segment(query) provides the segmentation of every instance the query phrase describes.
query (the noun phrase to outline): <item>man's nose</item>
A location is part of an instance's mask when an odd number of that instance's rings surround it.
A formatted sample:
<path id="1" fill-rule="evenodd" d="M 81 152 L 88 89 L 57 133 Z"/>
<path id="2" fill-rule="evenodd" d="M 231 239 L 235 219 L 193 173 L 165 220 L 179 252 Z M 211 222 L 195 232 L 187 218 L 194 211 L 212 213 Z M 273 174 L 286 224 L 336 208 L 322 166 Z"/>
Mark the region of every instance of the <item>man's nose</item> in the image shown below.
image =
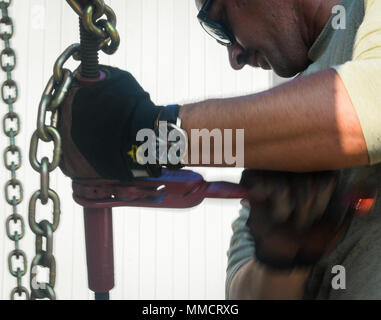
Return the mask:
<path id="1" fill-rule="evenodd" d="M 238 43 L 233 44 L 235 45 L 230 46 L 226 47 L 229 49 L 228 50 L 229 59 L 231 67 L 235 70 L 241 70 L 246 64 L 246 58 L 244 50 Z"/>

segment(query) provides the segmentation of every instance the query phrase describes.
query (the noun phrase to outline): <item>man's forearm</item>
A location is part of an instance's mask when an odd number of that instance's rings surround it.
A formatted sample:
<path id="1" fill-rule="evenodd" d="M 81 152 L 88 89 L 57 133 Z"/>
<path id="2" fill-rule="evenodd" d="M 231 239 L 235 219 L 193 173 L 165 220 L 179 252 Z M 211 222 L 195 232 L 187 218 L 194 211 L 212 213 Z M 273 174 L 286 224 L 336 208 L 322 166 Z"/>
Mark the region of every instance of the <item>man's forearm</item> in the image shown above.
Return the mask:
<path id="1" fill-rule="evenodd" d="M 303 172 L 310 171 L 331 170 L 368 164 L 368 156 L 366 144 L 358 117 L 343 82 L 335 71 L 332 69 L 309 76 L 293 80 L 283 85 L 261 93 L 248 96 L 235 98 L 210 100 L 181 107 L 180 112 L 184 128 L 187 132 L 190 140 L 190 151 L 195 143 L 191 138 L 191 129 L 245 129 L 245 167 L 258 169 Z M 211 143 L 211 160 L 213 165 L 213 143 Z"/>
<path id="2" fill-rule="evenodd" d="M 306 282 L 310 273 L 310 270 L 295 270 L 291 272 L 277 272 L 271 271 L 260 265 L 251 259 L 237 271 L 232 280 L 229 290 L 229 299 L 236 300 L 298 300 L 303 298 Z"/>

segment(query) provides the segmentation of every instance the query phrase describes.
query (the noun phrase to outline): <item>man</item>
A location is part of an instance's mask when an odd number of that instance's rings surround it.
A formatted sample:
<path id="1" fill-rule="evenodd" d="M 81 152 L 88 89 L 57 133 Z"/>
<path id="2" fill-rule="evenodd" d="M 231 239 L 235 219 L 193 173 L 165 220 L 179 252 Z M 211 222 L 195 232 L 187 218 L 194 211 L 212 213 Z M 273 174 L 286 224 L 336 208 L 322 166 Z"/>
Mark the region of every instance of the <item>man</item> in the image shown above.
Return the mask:
<path id="1" fill-rule="evenodd" d="M 324 134 L 337 138 L 335 145 L 329 152 L 334 152 L 326 158 L 330 162 L 340 150 L 346 149 L 344 136 L 360 139 L 347 144 L 359 149 L 354 152 L 344 152 L 347 160 L 356 154 L 360 156 L 363 143 L 357 133 L 363 132 L 371 164 L 377 162 L 371 152 L 372 144 L 379 150 L 380 146 L 379 141 L 372 138 L 368 125 L 372 126 L 368 116 L 375 111 L 376 107 L 366 116 L 363 109 L 368 103 L 380 106 L 379 98 L 376 92 L 371 93 L 367 81 L 377 76 L 369 70 L 374 66 L 376 70 L 380 70 L 381 20 L 381 6 L 370 1 L 269 1 L 264 3 L 256 0 L 256 9 L 262 16 L 262 20 L 258 17 L 252 21 L 257 21 L 258 27 L 246 28 L 246 30 L 256 30 L 254 42 L 247 42 L 250 35 L 240 34 L 242 40 L 229 48 L 229 56 L 232 68 L 241 69 L 245 63 L 266 68 L 270 65 L 279 75 L 291 76 L 306 69 L 304 75 L 315 73 L 317 82 L 311 87 L 307 84 L 313 77 L 298 80 L 284 87 L 277 100 L 272 94 L 270 101 L 283 101 L 284 106 L 294 94 L 299 95 L 298 102 L 293 100 L 289 106 L 292 113 L 296 105 L 303 105 L 304 112 L 311 112 L 312 99 L 316 99 L 316 111 L 320 109 L 322 123 L 328 123 L 327 112 L 337 110 L 335 120 L 331 119 L 333 127 L 326 129 Z M 375 221 L 363 221 L 355 218 L 343 242 L 313 268 L 295 269 L 284 272 L 275 272 L 257 263 L 254 258 L 255 245 L 250 230 L 246 225 L 251 207 L 245 202 L 238 218 L 233 224 L 234 234 L 231 241 L 231 247 L 228 253 L 229 258 L 226 287 L 227 298 L 321 298 L 325 299 L 350 298 L 381 298 L 381 287 L 376 281 L 369 284 L 367 279 L 380 273 L 377 258 L 376 248 L 380 241 L 376 233 L 381 227 L 378 219 L 374 217 Z M 335 291 L 332 287 L 332 267 L 339 264 L 346 267 L 347 276 L 345 290 Z M 332 12 L 332 8 L 340 3 L 346 10 L 346 26 L 344 30 L 334 30 Z M 317 144 L 310 140 L 311 133 L 306 135 L 311 148 L 319 148 L 318 166 L 307 170 L 324 170 L 324 156 Z M 323 97 L 333 89 L 332 82 L 336 82 L 335 99 L 322 101 Z M 291 162 L 301 166 L 307 155 L 303 152 L 298 154 L 303 148 L 300 144 L 294 151 L 304 160 Z M 351 131 L 343 134 L 341 138 L 331 133 L 344 125 Z M 270 206 L 263 204 L 259 205 L 257 200 L 257 210 L 263 210 L 267 214 L 273 214 L 278 209 L 269 210 Z M 285 204 L 286 200 L 273 195 L 270 201 Z M 333 66 L 337 72 L 331 71 L 316 72 Z M 353 162 L 348 166 L 367 164 L 362 160 L 358 163 Z M 242 6 L 245 2 L 233 1 L 232 5 Z M 252 14 L 249 3 L 246 7 L 248 16 Z M 320 116 L 311 113 L 310 122 Z M 338 169 L 345 167 L 345 161 L 337 165 Z M 267 181 L 272 179 L 274 184 L 280 179 L 267 177 Z M 329 146 L 321 136 L 322 145 Z M 311 158 L 317 155 L 309 149 Z M 299 168 L 280 168 L 295 171 Z M 354 121 L 356 112 L 360 122 Z M 301 116 L 295 115 L 295 119 L 301 120 Z M 283 136 L 291 135 L 286 130 Z M 244 31 L 237 26 L 237 32 Z M 359 124 L 362 130 L 356 131 Z M 331 163 L 329 169 L 335 168 Z M 263 194 L 263 187 L 259 195 Z M 289 147 L 294 145 L 294 140 Z"/>
<path id="2" fill-rule="evenodd" d="M 245 129 L 245 167 L 255 169 L 244 172 L 241 183 L 250 189 L 250 202 L 244 202 L 238 220 L 233 223 L 233 234 L 229 255 L 226 298 L 272 299 L 331 298 L 381 298 L 381 277 L 376 248 L 380 246 L 381 214 L 378 201 L 373 214 L 365 218 L 352 217 L 351 199 L 345 199 L 346 195 L 357 191 L 362 198 L 375 197 L 376 175 L 381 170 L 377 164 L 381 162 L 381 128 L 379 121 L 381 114 L 381 100 L 378 92 L 381 87 L 381 2 L 373 0 L 196 0 L 200 21 L 206 31 L 220 42 L 228 46 L 229 59 L 233 68 L 238 70 L 247 65 L 273 70 L 281 76 L 290 77 L 303 71 L 302 75 L 282 86 L 257 94 L 238 98 L 210 100 L 185 106 L 156 107 L 131 75 L 112 68 L 104 68 L 110 77 L 104 81 L 87 87 L 74 89 L 66 102 L 59 127 L 63 136 L 64 157 L 61 169 L 72 178 L 106 178 L 123 180 L 156 173 L 157 166 L 147 166 L 144 173 L 136 164 L 137 134 L 141 128 L 153 128 L 155 123 L 162 120 L 179 125 L 178 118 L 182 120 L 181 128 L 190 135 L 191 129 Z M 335 291 L 331 286 L 332 266 L 341 263 L 346 269 L 346 290 Z M 333 23 L 332 9 L 337 5 L 345 11 L 345 29 L 336 29 Z M 189 159 L 196 142 L 189 138 Z M 367 281 L 370 276 L 374 277 L 371 283 Z M 342 169 L 338 174 L 332 170 Z M 215 155 L 211 152 L 212 163 Z"/>

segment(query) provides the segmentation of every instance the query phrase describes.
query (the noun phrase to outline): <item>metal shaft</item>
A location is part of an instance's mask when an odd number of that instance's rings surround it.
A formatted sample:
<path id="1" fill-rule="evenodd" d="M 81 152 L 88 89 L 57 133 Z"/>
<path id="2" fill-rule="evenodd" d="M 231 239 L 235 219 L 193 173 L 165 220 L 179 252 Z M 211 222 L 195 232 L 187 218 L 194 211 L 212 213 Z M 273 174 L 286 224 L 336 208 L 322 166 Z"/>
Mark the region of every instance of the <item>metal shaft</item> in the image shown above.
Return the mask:
<path id="1" fill-rule="evenodd" d="M 101 298 L 103 293 L 104 294 L 108 293 L 114 286 L 114 267 L 113 244 L 112 210 L 112 208 L 97 209 L 84 207 L 84 219 L 86 246 L 86 251 L 89 289 L 96 293 L 96 297 Z"/>
<path id="2" fill-rule="evenodd" d="M 96 291 L 95 296 L 95 300 L 110 300 L 109 292 L 103 293 L 97 293 Z"/>
<path id="3" fill-rule="evenodd" d="M 85 78 L 95 79 L 99 77 L 99 61 L 98 52 L 99 40 L 93 35 L 86 30 L 83 25 L 81 17 L 80 19 L 79 17 L 80 31 L 81 55 L 81 76 Z"/>

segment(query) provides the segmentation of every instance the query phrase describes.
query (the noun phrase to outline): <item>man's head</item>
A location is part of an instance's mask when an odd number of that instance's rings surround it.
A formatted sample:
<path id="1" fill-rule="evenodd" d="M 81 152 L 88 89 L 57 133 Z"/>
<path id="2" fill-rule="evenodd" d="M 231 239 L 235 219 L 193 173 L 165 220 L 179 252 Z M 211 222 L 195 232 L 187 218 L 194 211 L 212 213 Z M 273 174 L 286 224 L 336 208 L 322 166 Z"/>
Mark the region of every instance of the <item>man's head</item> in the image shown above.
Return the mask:
<path id="1" fill-rule="evenodd" d="M 213 0 L 208 12 L 208 18 L 222 25 L 229 30 L 235 39 L 234 45 L 228 46 L 230 65 L 237 70 L 243 68 L 246 64 L 255 67 L 260 67 L 264 69 L 273 69 L 279 76 L 290 77 L 304 70 L 310 63 L 307 53 L 329 19 L 333 5 L 338 4 L 341 0 Z M 201 9 L 206 0 L 196 0 L 197 9 Z"/>

